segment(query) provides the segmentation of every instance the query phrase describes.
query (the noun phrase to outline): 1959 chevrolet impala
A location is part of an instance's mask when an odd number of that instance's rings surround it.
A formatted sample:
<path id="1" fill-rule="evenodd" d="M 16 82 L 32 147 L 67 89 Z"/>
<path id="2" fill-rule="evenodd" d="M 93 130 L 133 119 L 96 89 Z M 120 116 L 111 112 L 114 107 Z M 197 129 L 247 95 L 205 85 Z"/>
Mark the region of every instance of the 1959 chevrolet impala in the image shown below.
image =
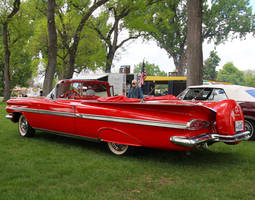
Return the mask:
<path id="1" fill-rule="evenodd" d="M 238 104 L 233 100 L 226 100 L 218 102 L 184 102 L 171 95 L 159 97 L 148 97 L 141 100 L 137 99 L 128 98 L 124 96 L 113 96 L 113 88 L 106 82 L 97 81 L 75 80 L 61 80 L 47 97 L 35 98 L 16 98 L 10 99 L 7 103 L 6 111 L 9 113 L 5 116 L 14 122 L 18 122 L 19 132 L 22 137 L 30 137 L 34 135 L 36 129 L 49 131 L 61 134 L 90 140 L 100 142 L 106 142 L 111 152 L 117 155 L 122 155 L 126 153 L 130 150 L 129 146 L 144 146 L 146 147 L 188 151 L 200 146 L 206 146 L 218 142 L 223 142 L 227 144 L 236 144 L 243 140 L 249 139 L 249 131 L 244 131 L 244 121 L 243 114 Z"/>

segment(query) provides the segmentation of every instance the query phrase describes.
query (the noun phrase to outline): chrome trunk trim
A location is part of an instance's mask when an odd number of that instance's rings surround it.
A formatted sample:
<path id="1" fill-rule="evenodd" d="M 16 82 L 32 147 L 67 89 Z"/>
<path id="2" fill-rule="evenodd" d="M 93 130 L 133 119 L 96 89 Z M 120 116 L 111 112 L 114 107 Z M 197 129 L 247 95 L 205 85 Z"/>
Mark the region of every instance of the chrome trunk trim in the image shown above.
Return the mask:
<path id="1" fill-rule="evenodd" d="M 209 142 L 221 142 L 230 143 L 247 140 L 249 139 L 249 136 L 250 132 L 248 131 L 244 131 L 246 132 L 236 134 L 234 135 L 229 135 L 211 134 L 203 134 L 191 137 L 178 136 L 174 136 L 170 137 L 170 141 L 174 143 L 175 144 L 187 147 L 195 147 L 204 143 Z"/>

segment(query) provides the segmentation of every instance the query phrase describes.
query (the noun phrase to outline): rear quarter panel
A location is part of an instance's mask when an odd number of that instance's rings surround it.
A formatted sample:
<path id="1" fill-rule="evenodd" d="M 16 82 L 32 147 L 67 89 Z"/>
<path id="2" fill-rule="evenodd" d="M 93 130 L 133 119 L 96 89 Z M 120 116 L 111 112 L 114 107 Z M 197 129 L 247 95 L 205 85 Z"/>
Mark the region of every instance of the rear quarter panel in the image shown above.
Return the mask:
<path id="1" fill-rule="evenodd" d="M 244 120 L 244 118 L 243 113 L 241 108 L 237 103 L 236 101 L 229 99 L 230 100 L 225 100 L 217 102 L 204 102 L 203 104 L 206 106 L 213 108 L 216 112 L 216 116 L 217 130 L 219 134 L 228 135 L 232 135 L 236 134 L 235 127 L 235 121 Z M 243 129 L 244 131 L 244 126 Z"/>
<path id="2" fill-rule="evenodd" d="M 145 124 L 141 124 L 140 122 L 148 122 L 153 121 L 167 123 L 185 124 L 192 119 L 199 119 L 208 121 L 213 123 L 215 119 L 215 112 L 212 111 L 204 107 L 196 105 L 170 105 L 166 104 L 156 105 L 144 103 L 145 104 L 105 103 L 95 103 L 87 102 L 76 107 L 76 113 L 93 116 L 102 116 L 116 119 L 125 119 L 125 122 L 120 122 L 103 120 L 99 120 L 79 118 L 77 120 L 76 126 L 77 134 L 92 137 L 98 137 L 104 141 L 135 145 L 136 146 L 143 146 L 167 149 L 176 149 L 181 150 L 188 149 L 173 144 L 169 140 L 171 136 L 184 136 L 188 137 L 207 132 L 211 132 L 210 127 L 206 129 L 197 131 L 191 131 L 187 129 L 183 129 L 162 127 Z M 132 123 L 127 123 L 128 119 L 137 120 L 140 124 Z"/>

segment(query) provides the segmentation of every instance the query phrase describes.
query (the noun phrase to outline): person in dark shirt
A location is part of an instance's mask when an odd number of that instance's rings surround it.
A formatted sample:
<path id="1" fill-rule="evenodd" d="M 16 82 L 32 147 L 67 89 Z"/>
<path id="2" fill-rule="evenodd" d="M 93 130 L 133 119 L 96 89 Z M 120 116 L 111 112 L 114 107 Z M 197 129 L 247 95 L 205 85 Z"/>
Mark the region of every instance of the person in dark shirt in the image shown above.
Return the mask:
<path id="1" fill-rule="evenodd" d="M 136 80 L 133 80 L 132 83 L 132 87 L 131 87 L 127 96 L 129 98 L 138 98 L 142 99 L 143 98 L 143 94 L 142 90 L 138 85 Z"/>

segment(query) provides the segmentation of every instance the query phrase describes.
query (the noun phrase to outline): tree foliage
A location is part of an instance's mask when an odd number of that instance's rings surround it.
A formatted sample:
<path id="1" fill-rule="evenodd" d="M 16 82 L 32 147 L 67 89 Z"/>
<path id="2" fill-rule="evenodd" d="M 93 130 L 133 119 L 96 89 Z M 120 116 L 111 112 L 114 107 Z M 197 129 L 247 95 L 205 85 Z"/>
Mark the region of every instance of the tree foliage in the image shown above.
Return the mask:
<path id="1" fill-rule="evenodd" d="M 78 49 L 84 27 L 87 22 L 94 11 L 102 5 L 109 1 L 110 0 L 94 0 L 96 1 L 92 1 L 93 3 L 91 4 L 91 1 L 70 1 L 72 8 L 73 6 L 80 15 L 80 20 L 78 21 L 78 25 L 74 28 L 74 33 L 71 38 L 72 40 L 70 44 L 69 42 L 69 47 L 68 51 L 69 57 L 67 70 L 65 71 L 64 78 L 72 78 L 73 74 L 75 70 L 75 62 Z"/>
<path id="2" fill-rule="evenodd" d="M 186 32 L 186 21 L 183 15 L 186 11 L 186 3 L 180 5 L 178 0 L 163 0 L 165 1 L 160 1 L 154 4 L 149 4 L 149 6 L 141 3 L 140 9 L 135 12 L 132 12 L 126 19 L 126 25 L 129 29 L 136 30 L 143 33 L 144 39 L 149 39 L 153 38 L 157 42 L 159 46 L 167 51 L 169 57 L 173 57 L 176 67 L 180 61 L 180 56 L 184 47 L 183 44 L 184 44 L 183 40 L 187 41 L 186 40 L 184 32 Z M 182 8 L 178 11 L 178 4 Z M 184 9 L 182 13 L 178 12 Z"/>
<path id="3" fill-rule="evenodd" d="M 165 49 L 169 56 L 173 58 L 177 71 L 181 76 L 185 73 L 187 57 L 187 6 L 186 8 L 187 1 L 183 0 L 166 0 L 158 3 L 136 13 L 137 23 L 132 23 L 133 27 L 140 31 L 144 31 L 157 41 L 158 45 L 162 48 Z M 247 33 L 254 33 L 255 27 L 255 16 L 252 12 L 252 8 L 249 4 L 249 0 L 213 0 L 211 1 L 203 1 L 202 14 L 203 12 L 202 40 L 212 41 L 216 45 L 224 42 L 229 39 L 240 38 L 245 38 Z"/>
<path id="4" fill-rule="evenodd" d="M 131 13 L 137 10 L 139 7 L 136 6 L 137 2 L 129 1 L 113 1 L 115 0 L 109 2 L 101 12 L 98 17 L 94 18 L 92 21 L 92 27 L 97 33 L 99 37 L 104 43 L 105 51 L 107 52 L 106 59 L 106 64 L 105 71 L 110 73 L 111 69 L 113 60 L 117 50 L 121 48 L 124 44 L 133 39 L 137 39 L 141 34 L 137 31 L 133 31 L 130 29 L 128 30 L 125 25 L 125 18 Z M 119 37 L 125 31 L 127 32 L 126 36 Z"/>
<path id="5" fill-rule="evenodd" d="M 29 13 L 30 11 L 29 5 L 24 2 L 21 6 L 20 10 L 10 24 L 9 30 L 10 40 L 10 49 L 12 53 L 11 58 L 11 74 L 10 72 L 12 83 L 12 88 L 18 85 L 22 87 L 28 86 L 28 79 L 35 75 L 37 70 L 37 62 L 35 62 L 30 50 L 30 42 L 29 40 L 33 34 L 33 30 L 34 24 L 30 19 Z"/>
<path id="6" fill-rule="evenodd" d="M 8 100 L 12 88 L 13 88 L 17 85 L 24 86 L 28 86 L 27 80 L 32 76 L 34 72 L 36 67 L 32 60 L 33 58 L 30 52 L 29 43 L 29 39 L 33 33 L 33 23 L 29 16 L 30 11 L 27 3 L 22 3 L 19 8 L 19 11 L 12 15 L 12 12 L 8 11 L 5 12 L 12 16 L 12 19 L 7 16 L 1 15 L 1 20 L 0 20 L 4 27 L 7 22 L 8 25 L 6 31 L 8 36 L 6 40 L 7 43 L 3 45 L 0 45 L 0 52 L 6 52 L 0 55 L 5 55 L 5 58 L 1 56 L 0 59 L 0 63 L 4 63 L 5 66 L 9 66 L 4 70 L 4 86 L 6 87 L 6 91 L 4 94 L 4 101 Z M 9 8 L 12 8 L 11 3 L 14 1 L 5 1 L 5 3 L 9 3 Z M 2 35 L 4 38 L 4 30 Z M 9 58 L 7 59 L 6 54 Z"/>
<path id="7" fill-rule="evenodd" d="M 78 73 L 85 69 L 93 70 L 102 69 L 109 69 L 117 51 L 121 48 L 124 43 L 141 35 L 146 39 L 152 39 L 156 40 L 159 46 L 167 51 L 169 56 L 173 58 L 178 73 L 182 75 L 186 73 L 187 53 L 187 1 L 183 0 L 138 0 L 134 1 L 126 0 L 121 1 L 113 0 L 56 0 L 56 16 L 55 14 L 57 37 L 57 63 L 55 77 L 61 78 L 71 78 L 74 72 Z M 9 75 L 11 83 L 10 89 L 18 84 L 22 86 L 26 85 L 28 80 L 36 73 L 38 64 L 43 67 L 43 74 L 48 64 L 48 56 L 49 50 L 48 46 L 47 11 L 47 0 L 31 0 L 21 1 L 20 11 L 12 15 L 13 2 L 19 2 L 19 0 L 5 0 L 0 2 L 0 36 L 3 37 L 3 24 L 8 21 L 8 48 L 10 52 L 9 73 L 4 73 Z M 203 16 L 202 39 L 212 42 L 217 45 L 229 39 L 240 38 L 244 38 L 247 33 L 254 31 L 254 26 L 255 18 L 249 5 L 249 0 L 214 0 L 210 1 L 204 1 L 202 6 Z M 206 79 L 215 79 L 215 56 L 205 61 L 204 70 L 205 74 Z M 0 43 L 0 94 L 3 85 L 4 67 L 7 63 L 4 58 L 5 53 L 3 44 Z M 247 75 L 245 78 L 246 84 L 252 85 L 252 77 Z M 98 12 L 93 12 L 99 7 Z M 125 33 L 121 35 L 124 30 Z"/>
<path id="8" fill-rule="evenodd" d="M 245 38 L 246 34 L 254 32 L 255 26 L 255 16 L 252 12 L 252 8 L 249 3 L 249 0 L 212 0 L 210 5 L 206 0 L 203 9 L 203 21 L 204 25 L 203 32 L 203 38 L 212 41 L 216 44 L 219 44 L 226 41 L 230 39 L 241 38 Z"/>
<path id="9" fill-rule="evenodd" d="M 57 74 L 59 78 L 70 78 L 74 72 L 79 72 L 78 73 L 84 69 L 90 69 L 94 70 L 105 65 L 106 56 L 102 42 L 98 37 L 95 31 L 87 26 L 84 30 L 85 23 L 90 23 L 89 19 L 92 13 L 100 6 L 109 0 L 82 1 L 68 0 L 56 0 L 57 2 L 56 23 L 58 36 L 57 67 Z M 10 73 L 8 73 L 13 84 L 18 84 L 25 85 L 26 82 L 36 70 L 33 67 L 39 64 L 45 68 L 48 64 L 48 56 L 49 50 L 48 45 L 47 12 L 47 0 L 29 0 L 27 1 L 21 2 L 22 9 L 20 9 L 20 15 L 13 17 L 13 22 L 7 22 L 10 24 L 8 32 L 9 46 L 9 50 L 11 50 L 10 63 Z M 14 0 L 6 0 L 0 3 L 1 13 L 0 18 L 1 24 L 8 18 L 7 14 L 12 14 L 7 8 L 10 8 Z M 2 78 L 3 76 L 1 63 L 6 63 L 1 56 L 0 65 L 0 72 Z M 3 46 L 0 46 L 0 53 L 3 52 Z M 13 64 L 16 64 L 15 68 Z M 17 78 L 17 81 L 13 80 Z"/>
<path id="10" fill-rule="evenodd" d="M 62 1 L 58 0 L 56 10 L 56 27 L 58 35 L 57 50 L 57 59 L 56 76 L 60 79 L 66 78 L 68 72 L 71 49 L 75 32 L 82 18 L 82 12 L 77 11 L 83 6 L 88 6 L 88 2 L 83 4 L 80 1 L 80 4 L 73 4 L 76 2 L 68 1 Z M 80 38 L 75 57 L 75 63 L 73 71 L 79 73 L 84 69 L 95 70 L 104 66 L 105 62 L 105 52 L 101 40 L 97 37 L 97 33 L 87 25 L 91 22 L 88 21 L 85 29 L 82 30 L 79 36 Z M 32 49 L 34 53 L 40 60 L 44 67 L 48 65 L 48 48 L 47 44 L 48 42 L 47 23 L 45 14 L 40 18 L 38 20 L 37 25 L 35 29 L 36 30 L 34 35 L 32 38 Z M 45 8 L 44 4 L 39 4 L 39 9 L 41 13 L 45 13 Z M 84 8 L 84 12 L 88 7 Z"/>
<path id="11" fill-rule="evenodd" d="M 217 54 L 217 52 L 215 51 L 211 51 L 210 54 L 209 58 L 204 61 L 203 70 L 203 79 L 206 80 L 216 80 L 217 76 L 217 73 L 216 68 L 219 64 L 220 60 L 221 60 Z"/>
<path id="12" fill-rule="evenodd" d="M 150 64 L 147 60 L 145 63 L 146 75 L 149 76 L 167 76 L 167 73 L 164 71 L 160 70 L 160 69 L 157 65 L 153 64 Z M 138 63 L 140 64 L 135 65 L 134 69 L 134 73 L 140 73 L 142 68 L 143 63 Z"/>
<path id="13" fill-rule="evenodd" d="M 238 70 L 238 68 L 234 66 L 232 62 L 228 62 L 223 66 L 221 70 L 219 70 L 217 78 L 218 81 L 228 82 L 232 82 L 230 83 L 240 85 L 245 85 L 244 73 L 242 71 Z"/>
<path id="14" fill-rule="evenodd" d="M 246 70 L 248 71 L 244 71 L 245 84 L 246 86 L 255 87 L 255 70 Z"/>

